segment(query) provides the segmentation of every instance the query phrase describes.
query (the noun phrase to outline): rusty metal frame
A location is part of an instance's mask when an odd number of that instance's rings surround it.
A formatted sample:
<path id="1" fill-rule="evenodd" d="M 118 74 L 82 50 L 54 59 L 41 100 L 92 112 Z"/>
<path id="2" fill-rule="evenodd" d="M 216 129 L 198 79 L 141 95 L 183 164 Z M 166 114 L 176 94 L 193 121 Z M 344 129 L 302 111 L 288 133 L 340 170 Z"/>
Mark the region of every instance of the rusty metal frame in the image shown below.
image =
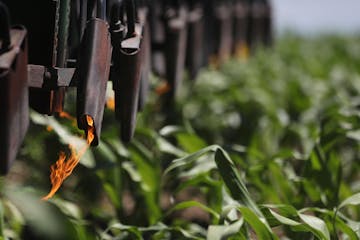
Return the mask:
<path id="1" fill-rule="evenodd" d="M 0 140 L 0 154 L 1 158 L 0 163 L 0 173 L 5 174 L 8 170 L 10 165 L 14 160 L 25 136 L 29 123 L 28 83 L 27 82 L 27 44 L 26 37 L 27 33 L 24 27 L 17 26 L 10 29 L 10 48 L 5 52 L 0 55 Z"/>

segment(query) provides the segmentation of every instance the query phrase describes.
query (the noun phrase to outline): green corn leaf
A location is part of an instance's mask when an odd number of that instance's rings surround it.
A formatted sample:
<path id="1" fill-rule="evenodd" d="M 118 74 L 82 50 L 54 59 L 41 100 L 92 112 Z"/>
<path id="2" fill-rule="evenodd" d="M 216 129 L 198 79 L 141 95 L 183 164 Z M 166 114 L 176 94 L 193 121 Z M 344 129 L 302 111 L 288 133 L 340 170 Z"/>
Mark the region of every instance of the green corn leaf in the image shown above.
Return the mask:
<path id="1" fill-rule="evenodd" d="M 200 208 L 205 211 L 212 215 L 215 219 L 219 220 L 220 216 L 219 214 L 210 208 L 203 204 L 199 202 L 195 201 L 185 201 L 177 204 L 168 211 L 166 215 L 168 215 L 176 211 L 185 209 L 193 207 L 197 207 Z"/>
<path id="2" fill-rule="evenodd" d="M 172 233 L 170 234 L 179 235 L 179 233 L 182 237 L 181 239 L 203 240 L 204 239 L 197 236 L 196 236 L 188 230 L 186 230 L 180 227 L 174 227 L 168 226 L 160 222 L 155 224 L 148 227 L 138 227 L 130 225 L 125 225 L 121 223 L 114 223 L 105 230 L 101 235 L 104 236 L 110 236 L 109 233 L 110 231 L 117 230 L 123 231 L 131 233 L 136 240 L 141 239 L 143 239 L 143 233 L 150 232 L 158 233 L 163 232 Z M 109 238 L 112 239 L 114 238 Z M 157 239 L 159 238 L 154 238 Z"/>
<path id="3" fill-rule="evenodd" d="M 330 220 L 332 221 L 327 223 L 333 225 L 335 222 L 335 230 L 340 231 L 347 235 L 351 240 L 355 240 L 359 239 L 359 236 L 355 233 L 356 229 L 358 229 L 359 224 L 351 221 L 344 216 L 339 212 L 335 212 L 332 210 L 325 209 L 321 208 L 317 208 L 311 207 L 313 208 L 305 208 L 298 211 L 301 212 L 308 212 L 306 211 L 316 212 L 322 215 L 326 215 L 330 218 L 327 219 L 332 219 Z M 356 227 L 352 228 L 353 224 L 353 222 L 355 226 Z"/>
<path id="4" fill-rule="evenodd" d="M 263 214 L 261 212 L 254 201 L 252 199 L 245 185 L 241 179 L 236 168 L 234 164 L 224 150 L 220 148 L 218 148 L 215 153 L 215 161 L 219 170 L 219 172 L 223 179 L 231 194 L 233 198 L 251 209 L 258 216 L 264 218 Z"/>
<path id="5" fill-rule="evenodd" d="M 180 157 L 185 155 L 186 153 L 169 142 L 165 139 L 161 137 L 157 137 L 156 140 L 157 145 L 159 149 L 161 152 L 171 154 L 177 156 L 175 157 Z"/>
<path id="6" fill-rule="evenodd" d="M 337 229 L 341 231 L 346 234 L 349 238 L 349 239 L 354 240 L 358 240 L 360 239 L 359 237 L 351 227 L 346 224 L 348 223 L 346 223 L 338 217 L 336 219 L 336 225 Z"/>
<path id="7" fill-rule="evenodd" d="M 115 138 L 109 138 L 111 139 L 106 139 L 106 142 L 111 146 L 113 151 L 118 155 L 125 158 L 128 158 L 129 156 L 130 155 L 128 150 L 120 140 Z"/>
<path id="8" fill-rule="evenodd" d="M 319 239 L 326 240 L 330 240 L 330 234 L 325 222 L 321 219 L 315 216 L 300 213 L 304 210 L 296 211 L 293 207 L 285 205 L 278 205 L 280 206 L 272 205 L 266 205 L 270 214 L 277 220 L 280 224 L 290 226 L 293 231 L 302 232 L 310 232 L 315 235 Z M 345 230 L 349 233 L 349 228 Z M 276 209 L 277 211 L 272 210 Z"/>
<path id="9" fill-rule="evenodd" d="M 349 138 L 355 140 L 359 142 L 360 142 L 360 130 L 356 130 L 352 131 L 350 131 L 345 135 Z"/>
<path id="10" fill-rule="evenodd" d="M 137 240 L 142 240 L 143 238 L 141 233 L 138 228 L 134 226 L 124 225 L 120 223 L 117 223 L 113 224 L 104 231 L 103 235 L 105 235 L 109 232 L 115 230 L 120 230 L 120 233 L 114 233 L 114 235 L 120 235 L 122 231 L 123 232 L 127 232 L 131 234 L 132 234 L 132 239 Z"/>
<path id="11" fill-rule="evenodd" d="M 243 226 L 244 222 L 243 218 L 241 218 L 241 219 L 229 225 L 210 225 L 208 229 L 207 238 L 207 240 L 218 240 L 227 239 L 233 235 L 239 233 L 241 227 Z"/>
<path id="12" fill-rule="evenodd" d="M 281 224 L 286 225 L 293 226 L 297 226 L 301 225 L 301 223 L 293 220 L 289 218 L 283 216 L 270 209 L 269 210 L 270 212 L 276 220 L 278 220 Z"/>
<path id="13" fill-rule="evenodd" d="M 103 183 L 104 190 L 107 194 L 112 204 L 118 209 L 120 208 L 122 203 L 121 204 L 121 199 L 119 199 L 118 194 L 119 196 L 118 191 L 112 184 L 108 183 Z"/>
<path id="14" fill-rule="evenodd" d="M 358 194 L 355 194 L 346 199 L 339 205 L 339 209 L 340 209 L 348 205 L 359 205 L 360 203 L 360 193 L 356 193 Z"/>
<path id="15" fill-rule="evenodd" d="M 201 138 L 194 134 L 184 133 L 178 133 L 177 135 L 176 133 L 176 138 L 179 144 L 185 151 L 189 152 L 193 152 L 203 148 L 207 146 L 207 144 Z"/>
<path id="16" fill-rule="evenodd" d="M 166 126 L 159 130 L 159 133 L 160 135 L 165 137 L 170 136 L 177 133 L 182 132 L 185 130 L 181 127 L 179 126 L 169 125 L 167 126 Z"/>
<path id="17" fill-rule="evenodd" d="M 186 166 L 186 165 L 194 163 L 199 157 L 209 152 L 212 152 L 216 150 L 216 149 L 220 147 L 217 145 L 211 145 L 196 152 L 188 155 L 184 157 L 174 160 L 172 163 L 164 172 L 165 175 L 169 174 L 173 170 L 182 166 Z"/>
<path id="18" fill-rule="evenodd" d="M 251 198 L 247 189 L 245 185 L 241 179 L 236 168 L 234 164 L 230 158 L 223 149 L 216 145 L 211 145 L 196 152 L 179 159 L 174 160 L 172 164 L 165 170 L 165 174 L 167 174 L 173 170 L 182 166 L 185 166 L 194 162 L 200 157 L 205 154 L 209 152 L 215 152 L 215 162 L 220 174 L 235 200 L 237 200 L 241 203 L 253 210 L 257 215 L 264 218 L 264 217 L 254 201 Z"/>
<path id="19" fill-rule="evenodd" d="M 244 207 L 239 207 L 239 209 L 245 221 L 246 222 L 253 228 L 259 240 L 265 240 L 278 239 L 278 237 L 274 234 L 273 234 L 271 230 L 267 224 L 264 219 L 259 218 L 250 208 Z"/>
<path id="20" fill-rule="evenodd" d="M 330 234 L 325 222 L 319 218 L 315 217 L 316 216 L 302 214 L 300 213 L 299 215 L 300 219 L 310 227 L 310 228 L 314 230 L 312 231 L 319 239 L 326 240 L 330 240 Z"/>
<path id="21" fill-rule="evenodd" d="M 4 207 L 2 201 L 0 201 L 0 238 L 4 238 Z"/>

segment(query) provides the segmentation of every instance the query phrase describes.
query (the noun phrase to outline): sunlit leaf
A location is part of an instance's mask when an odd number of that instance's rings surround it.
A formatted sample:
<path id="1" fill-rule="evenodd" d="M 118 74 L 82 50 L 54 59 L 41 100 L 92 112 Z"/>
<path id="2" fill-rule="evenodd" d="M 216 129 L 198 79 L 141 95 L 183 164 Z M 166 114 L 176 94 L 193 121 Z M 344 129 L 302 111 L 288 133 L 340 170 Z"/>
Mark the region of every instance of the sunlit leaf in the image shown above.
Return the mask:
<path id="1" fill-rule="evenodd" d="M 244 221 L 245 220 L 241 219 L 237 221 L 236 222 L 229 225 L 210 225 L 208 229 L 207 238 L 207 240 L 218 240 L 227 239 L 233 235 L 239 232 L 241 227 L 243 226 Z"/>
<path id="2" fill-rule="evenodd" d="M 315 234 L 321 239 L 328 240 L 330 240 L 330 234 L 325 222 L 319 218 L 318 218 L 314 216 L 303 214 L 300 213 L 299 216 L 301 219 L 303 221 L 313 229 L 315 230 Z"/>
<path id="3" fill-rule="evenodd" d="M 196 152 L 191 154 L 187 155 L 184 157 L 174 160 L 171 164 L 164 172 L 165 175 L 170 173 L 173 170 L 182 166 L 184 166 L 190 164 L 194 162 L 201 156 L 209 152 L 214 151 L 219 147 L 216 145 L 211 145 Z"/>
<path id="4" fill-rule="evenodd" d="M 339 206 L 339 208 L 342 208 L 348 205 L 359 205 L 360 203 L 360 193 L 358 193 L 351 196 L 343 201 Z"/>
<path id="5" fill-rule="evenodd" d="M 276 235 L 272 233 L 271 229 L 264 223 L 265 219 L 261 219 L 250 209 L 246 207 L 239 207 L 239 209 L 245 221 L 246 222 L 253 228 L 258 238 L 258 239 L 262 240 L 271 239 L 279 239 Z"/>
<path id="6" fill-rule="evenodd" d="M 210 208 L 203 204 L 199 202 L 195 201 L 185 201 L 177 204 L 168 211 L 167 214 L 168 215 L 175 211 L 181 210 L 193 207 L 197 207 L 200 208 L 210 214 L 216 219 L 219 219 L 220 217 L 220 215 L 216 212 Z"/>

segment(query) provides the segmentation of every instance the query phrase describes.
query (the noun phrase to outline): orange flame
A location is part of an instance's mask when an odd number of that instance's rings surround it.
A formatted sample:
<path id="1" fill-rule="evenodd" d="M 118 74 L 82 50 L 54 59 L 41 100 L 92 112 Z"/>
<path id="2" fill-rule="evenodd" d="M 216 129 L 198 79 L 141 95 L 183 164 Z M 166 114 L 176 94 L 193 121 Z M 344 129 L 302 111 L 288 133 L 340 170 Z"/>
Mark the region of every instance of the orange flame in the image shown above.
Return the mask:
<path id="1" fill-rule="evenodd" d="M 87 144 L 90 145 L 94 139 L 95 137 L 95 132 L 94 134 L 95 129 L 94 126 L 94 122 L 91 116 L 87 115 L 86 114 L 87 130 Z"/>
<path id="2" fill-rule="evenodd" d="M 155 91 L 159 96 L 163 95 L 167 93 L 171 90 L 171 86 L 167 83 L 169 82 L 162 82 L 155 90 Z"/>
<path id="3" fill-rule="evenodd" d="M 107 108 L 108 108 L 113 111 L 115 110 L 115 99 L 113 97 L 109 97 L 106 102 L 106 104 Z"/>
<path id="4" fill-rule="evenodd" d="M 220 58 L 216 55 L 211 55 L 209 58 L 208 63 L 209 61 L 209 66 L 214 69 L 218 69 L 220 65 Z"/>
<path id="5" fill-rule="evenodd" d="M 68 119 L 72 121 L 76 121 L 76 118 L 75 118 L 68 113 L 63 111 L 61 112 L 59 112 L 59 117 Z"/>
<path id="6" fill-rule="evenodd" d="M 242 60 L 247 60 L 249 58 L 250 52 L 249 48 L 246 43 L 238 43 L 235 50 L 235 55 L 237 59 Z"/>
<path id="7" fill-rule="evenodd" d="M 93 119 L 88 115 L 86 115 L 87 129 L 87 145 L 86 145 L 78 151 L 70 144 L 69 146 L 71 153 L 70 155 L 66 160 L 66 156 L 64 152 L 60 152 L 59 157 L 55 164 L 51 165 L 50 169 L 51 171 L 50 178 L 52 186 L 51 190 L 47 195 L 42 198 L 42 200 L 47 200 L 54 196 L 54 195 L 58 190 L 66 178 L 71 175 L 72 172 L 77 165 L 95 137 L 94 131 L 95 131 Z"/>
<path id="8" fill-rule="evenodd" d="M 46 129 L 49 133 L 50 132 L 54 130 L 53 129 L 51 126 L 47 126 Z"/>

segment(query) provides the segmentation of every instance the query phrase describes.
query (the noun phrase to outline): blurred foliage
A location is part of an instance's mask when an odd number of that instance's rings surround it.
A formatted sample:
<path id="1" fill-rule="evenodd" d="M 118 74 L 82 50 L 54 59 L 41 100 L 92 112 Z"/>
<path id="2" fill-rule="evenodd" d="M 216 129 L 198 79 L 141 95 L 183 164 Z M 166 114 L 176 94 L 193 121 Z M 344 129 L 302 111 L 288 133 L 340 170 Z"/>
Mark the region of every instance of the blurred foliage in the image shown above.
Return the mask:
<path id="1" fill-rule="evenodd" d="M 110 109 L 105 112 L 100 146 L 88 152 L 54 198 L 47 202 L 38 200 L 50 189 L 49 166 L 56 161 L 60 150 L 68 151 L 67 144 L 80 142 L 82 133 L 71 120 L 31 114 L 32 123 L 23 147 L 10 173 L 1 179 L 0 234 L 2 239 L 248 239 L 360 239 L 360 176 L 359 172 L 360 114 L 360 42 L 358 37 L 325 36 L 303 39 L 293 35 L 281 37 L 272 49 L 260 49 L 246 61 L 231 60 L 217 69 L 204 69 L 195 81 L 186 80 L 174 109 L 161 110 L 161 98 L 151 94 L 149 104 L 139 116 L 135 139 L 125 146 L 119 139 L 119 127 Z M 66 109 L 74 115 L 75 93 L 69 89 Z M 160 81 L 153 77 L 152 88 Z"/>

